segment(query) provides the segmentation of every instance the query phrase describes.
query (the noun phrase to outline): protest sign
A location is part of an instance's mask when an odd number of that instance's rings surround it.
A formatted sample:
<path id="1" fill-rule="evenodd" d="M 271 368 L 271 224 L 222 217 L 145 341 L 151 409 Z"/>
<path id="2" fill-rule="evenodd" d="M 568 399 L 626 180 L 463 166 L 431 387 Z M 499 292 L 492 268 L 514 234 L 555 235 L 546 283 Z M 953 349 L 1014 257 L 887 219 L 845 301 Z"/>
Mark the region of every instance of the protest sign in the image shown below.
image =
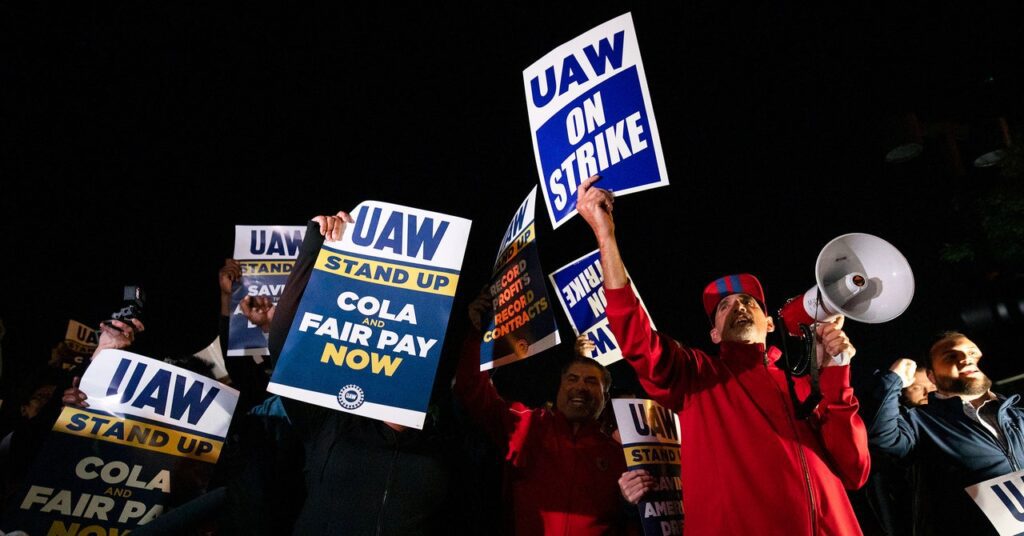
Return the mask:
<path id="1" fill-rule="evenodd" d="M 26 477 L 26 482 L 10 501 L 3 519 L 3 531 L 22 530 L 30 534 L 122 534 L 159 516 L 169 505 L 183 503 L 199 495 L 205 488 L 223 445 L 239 393 L 217 381 L 159 361 L 120 350 L 104 350 L 91 362 L 81 381 L 80 388 L 88 397 L 89 408 L 65 407 Z"/>
<path id="2" fill-rule="evenodd" d="M 638 505 L 645 536 L 682 535 L 684 518 L 682 499 L 683 492 L 680 475 L 680 431 L 678 419 L 673 412 L 651 400 L 639 399 L 613 399 L 612 404 L 629 471 L 644 469 L 654 478 L 654 487 L 644 495 Z"/>
<path id="3" fill-rule="evenodd" d="M 606 366 L 623 358 L 617 341 L 609 328 L 605 310 L 607 302 L 605 296 L 603 274 L 599 250 L 595 250 L 548 275 L 576 335 L 583 333 L 594 343 L 595 348 L 588 356 Z M 630 279 L 630 287 L 646 312 L 646 308 Z"/>
<path id="4" fill-rule="evenodd" d="M 538 173 L 553 227 L 557 228 L 575 214 L 576 192 L 580 183 L 591 175 L 600 174 L 602 178 L 598 185 L 622 195 L 669 184 L 658 133 L 631 15 L 627 13 L 603 24 L 554 49 L 522 72 Z"/>
<path id="5" fill-rule="evenodd" d="M 234 258 L 240 263 L 242 271 L 241 284 L 234 288 L 231 299 L 231 312 L 228 341 L 228 356 L 259 356 L 268 355 L 266 338 L 260 328 L 249 322 L 240 309 L 240 301 L 247 296 L 266 296 L 276 305 L 282 293 L 305 233 L 305 226 L 253 226 L 237 225 L 235 235 Z"/>
<path id="6" fill-rule="evenodd" d="M 536 188 L 535 186 L 516 212 L 503 237 L 495 264 L 489 290 L 492 302 L 492 315 L 484 330 L 480 354 L 481 370 L 487 370 L 526 358 L 556 345 L 560 342 L 558 330 L 544 280 L 536 242 L 535 213 Z"/>
<path id="7" fill-rule="evenodd" d="M 322 245 L 268 388 L 270 392 L 329 408 L 416 428 L 422 428 L 463 259 L 471 222 L 462 218 L 376 201 L 365 201 L 352 212 L 355 222 L 346 226 L 342 240 Z"/>
<path id="8" fill-rule="evenodd" d="M 1024 471 L 1018 471 L 975 484 L 964 489 L 983 512 L 1001 536 L 1018 535 L 1024 533 Z"/>
<path id="9" fill-rule="evenodd" d="M 85 355 L 90 355 L 96 348 L 98 344 L 99 331 L 75 320 L 69 320 L 67 329 L 64 341 L 73 352 Z"/>

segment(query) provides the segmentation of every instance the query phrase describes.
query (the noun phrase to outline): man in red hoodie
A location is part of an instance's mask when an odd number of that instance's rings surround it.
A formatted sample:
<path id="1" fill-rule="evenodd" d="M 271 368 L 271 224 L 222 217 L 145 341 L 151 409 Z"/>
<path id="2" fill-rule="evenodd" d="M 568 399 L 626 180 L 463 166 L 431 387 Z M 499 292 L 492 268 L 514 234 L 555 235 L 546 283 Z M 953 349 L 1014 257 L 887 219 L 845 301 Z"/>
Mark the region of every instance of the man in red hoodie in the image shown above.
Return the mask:
<path id="1" fill-rule="evenodd" d="M 746 274 L 728 276 L 711 283 L 704 291 L 704 307 L 713 325 L 709 336 L 721 348 L 717 357 L 683 345 L 651 329 L 650 322 L 630 288 L 617 245 L 612 210 L 614 198 L 611 192 L 592 186 L 597 176 L 589 178 L 579 187 L 577 209 L 594 231 L 601 253 L 609 323 L 626 360 L 634 367 L 645 390 L 655 400 L 679 413 L 681 429 L 681 467 L 687 535 L 754 534 L 814 535 L 862 534 L 844 489 L 856 489 L 866 482 L 870 465 L 865 426 L 857 413 L 858 403 L 850 386 L 848 359 L 856 352 L 842 329 L 842 318 L 818 326 L 821 400 L 809 418 L 797 419 L 783 370 L 775 366 L 781 352 L 765 345 L 767 334 L 775 329 L 772 318 L 766 314 L 764 293 L 756 277 Z M 619 482 L 623 495 L 633 503 L 654 485 L 649 475 L 639 471 L 624 474 Z M 804 399 L 810 392 L 809 380 L 795 377 L 797 395 Z M 826 356 L 847 356 L 844 361 Z"/>

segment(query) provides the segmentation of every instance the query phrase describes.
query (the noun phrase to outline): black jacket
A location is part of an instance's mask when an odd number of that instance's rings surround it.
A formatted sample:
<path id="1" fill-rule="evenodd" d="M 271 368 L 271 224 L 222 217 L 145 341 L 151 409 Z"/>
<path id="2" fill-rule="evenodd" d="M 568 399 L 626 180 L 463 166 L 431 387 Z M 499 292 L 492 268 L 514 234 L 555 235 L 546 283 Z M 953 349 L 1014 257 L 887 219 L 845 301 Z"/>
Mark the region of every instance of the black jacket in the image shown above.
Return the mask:
<path id="1" fill-rule="evenodd" d="M 449 504 L 451 443 L 428 421 L 423 431 L 408 428 L 398 433 L 383 422 L 283 398 L 287 412 L 304 445 L 305 463 L 306 501 L 295 527 L 295 534 L 406 535 L 447 533 L 445 508 Z M 276 309 L 270 333 L 269 348 L 273 359 L 279 355 L 310 276 L 323 239 L 315 222 L 310 222 L 296 262 Z"/>

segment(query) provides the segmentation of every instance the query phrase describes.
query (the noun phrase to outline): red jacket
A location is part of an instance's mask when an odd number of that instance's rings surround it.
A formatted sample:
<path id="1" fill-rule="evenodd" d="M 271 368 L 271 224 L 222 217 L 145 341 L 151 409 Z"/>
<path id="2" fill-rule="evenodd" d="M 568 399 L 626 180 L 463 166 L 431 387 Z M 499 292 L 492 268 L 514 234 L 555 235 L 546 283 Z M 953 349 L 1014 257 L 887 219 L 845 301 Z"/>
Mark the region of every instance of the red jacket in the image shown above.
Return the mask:
<path id="1" fill-rule="evenodd" d="M 862 534 L 843 486 L 854 490 L 866 482 L 870 466 L 865 426 L 858 414 L 858 403 L 849 384 L 849 366 L 832 366 L 821 370 L 820 383 L 823 399 L 810 419 L 796 420 L 783 371 L 774 365 L 781 353 L 758 344 L 722 343 L 719 358 L 684 346 L 651 329 L 649 320 L 630 287 L 606 290 L 607 318 L 624 355 L 636 371 L 643 387 L 655 400 L 679 413 L 681 429 L 681 463 L 687 536 L 710 534 L 858 535 Z M 807 377 L 796 379 L 797 394 L 803 399 L 810 391 Z"/>
<path id="2" fill-rule="evenodd" d="M 617 481 L 626 468 L 621 445 L 604 433 L 596 421 L 583 425 L 574 436 L 570 422 L 556 409 L 531 409 L 518 402 L 508 403 L 499 396 L 486 374 L 479 371 L 479 338 L 470 337 L 465 346 L 456 377 L 454 391 L 474 420 L 500 446 L 506 448 L 506 484 L 509 494 L 516 535 L 595 535 L 636 533 L 636 528 L 628 528 L 627 504 L 621 499 Z"/>

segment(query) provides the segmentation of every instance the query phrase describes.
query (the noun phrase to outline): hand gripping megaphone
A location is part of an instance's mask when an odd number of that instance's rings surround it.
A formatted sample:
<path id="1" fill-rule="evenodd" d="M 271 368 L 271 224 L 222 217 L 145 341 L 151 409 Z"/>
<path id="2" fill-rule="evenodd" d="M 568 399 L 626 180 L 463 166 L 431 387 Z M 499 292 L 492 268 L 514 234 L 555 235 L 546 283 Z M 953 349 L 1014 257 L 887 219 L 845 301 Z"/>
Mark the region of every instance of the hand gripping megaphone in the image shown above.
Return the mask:
<path id="1" fill-rule="evenodd" d="M 816 285 L 803 294 L 787 301 L 779 311 L 780 318 L 790 336 L 806 338 L 810 335 L 810 325 L 838 314 L 859 322 L 880 323 L 892 320 L 904 312 L 912 300 L 915 287 L 913 274 L 907 260 L 894 246 L 879 237 L 862 233 L 849 233 L 833 239 L 819 253 L 815 268 Z"/>

